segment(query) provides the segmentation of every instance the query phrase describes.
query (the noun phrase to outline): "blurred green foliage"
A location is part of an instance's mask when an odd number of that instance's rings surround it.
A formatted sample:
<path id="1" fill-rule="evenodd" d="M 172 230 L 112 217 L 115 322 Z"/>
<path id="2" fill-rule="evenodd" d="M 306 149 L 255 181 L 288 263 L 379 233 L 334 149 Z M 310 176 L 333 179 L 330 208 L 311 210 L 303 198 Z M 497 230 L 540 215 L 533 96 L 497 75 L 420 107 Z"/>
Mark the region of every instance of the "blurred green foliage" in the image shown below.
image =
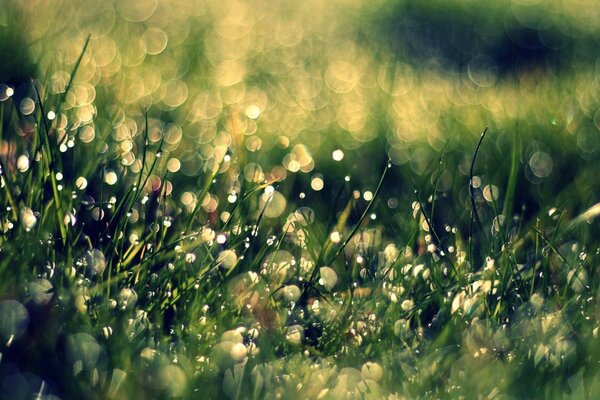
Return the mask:
<path id="1" fill-rule="evenodd" d="M 0 13 L 0 396 L 8 398 L 126 398 L 135 397 L 272 398 L 589 398 L 600 391 L 598 324 L 600 177 L 600 82 L 597 50 L 600 38 L 600 9 L 590 0 L 414 1 L 410 0 L 269 2 L 150 0 L 93 2 L 6 0 Z M 487 133 L 475 158 L 478 139 L 487 126 Z"/>

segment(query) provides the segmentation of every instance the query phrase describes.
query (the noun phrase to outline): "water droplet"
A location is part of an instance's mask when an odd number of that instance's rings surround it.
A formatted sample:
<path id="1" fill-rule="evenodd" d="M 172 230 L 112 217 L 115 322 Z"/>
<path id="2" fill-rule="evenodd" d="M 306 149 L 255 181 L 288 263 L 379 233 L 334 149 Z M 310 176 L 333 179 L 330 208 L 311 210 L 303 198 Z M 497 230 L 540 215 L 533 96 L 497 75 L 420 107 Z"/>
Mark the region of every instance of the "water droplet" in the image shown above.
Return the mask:
<path id="1" fill-rule="evenodd" d="M 316 191 L 318 191 L 322 190 L 324 186 L 324 182 L 323 178 L 321 174 L 316 174 L 312 177 L 311 182 L 311 188 Z"/>
<path id="2" fill-rule="evenodd" d="M 20 215 L 23 226 L 26 231 L 30 231 L 36 224 L 37 222 L 37 218 L 33 211 L 29 208 L 28 207 L 24 207 L 21 211 Z"/>
<path id="3" fill-rule="evenodd" d="M 78 177 L 76 180 L 75 184 L 78 189 L 81 190 L 85 189 L 87 186 L 87 182 L 86 178 L 82 177 Z"/>
<path id="4" fill-rule="evenodd" d="M 261 112 L 260 108 L 256 105 L 251 105 L 247 107 L 245 113 L 248 118 L 252 119 L 256 119 L 260 116 Z"/>
<path id="5" fill-rule="evenodd" d="M 106 260 L 104 255 L 102 251 L 98 249 L 91 249 L 93 250 L 88 250 L 85 254 L 86 268 L 93 274 L 97 275 L 102 274 L 106 267 Z"/>
<path id="6" fill-rule="evenodd" d="M 117 174 L 112 170 L 107 170 L 105 173 L 104 178 L 104 182 L 111 186 L 115 184 L 117 182 L 118 178 Z"/>
<path id="7" fill-rule="evenodd" d="M 35 109 L 35 103 L 31 98 L 27 97 L 26 97 L 21 100 L 19 107 L 20 112 L 24 115 L 29 115 L 33 113 Z"/>
<path id="8" fill-rule="evenodd" d="M 18 157 L 17 162 L 17 168 L 21 173 L 25 172 L 29 169 L 30 165 L 30 162 L 28 156 L 24 155 L 22 155 Z"/>
<path id="9" fill-rule="evenodd" d="M 333 160 L 340 162 L 344 157 L 344 153 L 342 150 L 338 149 L 337 149 L 333 151 L 332 156 Z"/>

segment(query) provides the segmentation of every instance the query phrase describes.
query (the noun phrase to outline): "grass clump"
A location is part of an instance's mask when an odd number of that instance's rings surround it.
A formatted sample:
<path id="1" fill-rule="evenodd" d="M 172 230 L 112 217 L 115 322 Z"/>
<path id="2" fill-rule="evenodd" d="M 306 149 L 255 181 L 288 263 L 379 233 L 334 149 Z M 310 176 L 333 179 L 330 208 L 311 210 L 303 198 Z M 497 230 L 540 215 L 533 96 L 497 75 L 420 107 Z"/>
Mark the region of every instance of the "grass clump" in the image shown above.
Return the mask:
<path id="1" fill-rule="evenodd" d="M 40 78 L 24 81 L 6 72 L 0 92 L 0 391 L 7 398 L 55 396 L 62 398 L 384 398 L 588 398 L 600 390 L 598 235 L 598 147 L 594 63 L 547 69 L 518 64 L 500 73 L 493 67 L 448 67 L 436 54 L 405 59 L 411 52 L 384 56 L 391 48 L 383 41 L 371 52 L 345 28 L 355 21 L 371 36 L 366 26 L 383 11 L 358 2 L 331 27 L 326 17 L 340 9 L 335 1 L 313 20 L 303 13 L 289 27 L 265 23 L 266 33 L 247 21 L 275 21 L 286 11 L 231 5 L 247 19 L 237 19 L 215 6 L 157 18 L 153 1 L 131 6 L 106 1 L 86 11 L 65 1 L 63 9 L 9 4 L 25 20 L 69 9 L 93 35 L 61 43 L 61 27 L 43 26 L 29 34 Z M 406 2 L 405 18 L 440 19 L 436 9 L 415 9 Z M 55 39 L 62 61 L 37 36 Z M 594 36 L 593 30 L 571 39 L 585 47 Z M 231 43 L 246 50 L 243 56 L 232 56 Z M 118 39 L 141 32 L 140 42 Z M 501 24 L 488 15 L 492 32 Z M 446 6 L 461 11 L 461 1 Z M 195 46 L 211 51 L 198 56 Z M 483 12 L 468 1 L 470 12 Z M 566 13 L 576 22 L 585 16 Z"/>

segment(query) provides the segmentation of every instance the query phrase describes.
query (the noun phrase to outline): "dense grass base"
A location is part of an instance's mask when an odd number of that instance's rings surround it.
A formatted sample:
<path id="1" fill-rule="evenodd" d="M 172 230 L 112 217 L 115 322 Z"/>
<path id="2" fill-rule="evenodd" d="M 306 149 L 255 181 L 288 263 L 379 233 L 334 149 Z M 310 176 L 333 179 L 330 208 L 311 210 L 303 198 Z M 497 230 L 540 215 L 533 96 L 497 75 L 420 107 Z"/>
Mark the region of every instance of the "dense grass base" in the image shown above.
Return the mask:
<path id="1" fill-rule="evenodd" d="M 497 15 L 473 1 L 454 1 L 426 6 L 411 2 L 298 4 L 293 21 L 281 22 L 291 5 L 207 4 L 205 8 L 177 2 L 103 2 L 86 8 L 65 1 L 53 6 L 9 1 L 0 28 L 0 50 L 20 55 L 0 68 L 0 398 L 373 398 L 593 398 L 600 390 L 600 273 L 600 202 L 597 61 L 589 52 L 600 32 L 598 17 L 552 3 L 496 5 Z"/>

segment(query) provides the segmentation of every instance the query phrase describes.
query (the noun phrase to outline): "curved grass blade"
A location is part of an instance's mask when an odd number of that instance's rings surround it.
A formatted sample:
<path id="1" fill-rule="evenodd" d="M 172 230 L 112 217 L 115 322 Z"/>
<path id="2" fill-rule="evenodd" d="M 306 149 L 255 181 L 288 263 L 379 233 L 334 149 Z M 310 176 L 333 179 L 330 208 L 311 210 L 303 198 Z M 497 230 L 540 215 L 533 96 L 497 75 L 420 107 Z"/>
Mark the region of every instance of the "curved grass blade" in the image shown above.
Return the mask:
<path id="1" fill-rule="evenodd" d="M 473 224 L 474 220 L 476 221 L 482 234 L 482 235 L 486 236 L 484 230 L 478 214 L 475 202 L 475 196 L 473 183 L 474 169 L 476 159 L 484 138 L 489 127 L 486 127 L 480 136 L 480 138 L 473 156 L 470 167 L 469 178 L 469 190 L 471 206 L 472 210 L 471 215 L 469 231 L 469 249 L 470 257 L 472 265 L 474 265 L 473 260 Z"/>

